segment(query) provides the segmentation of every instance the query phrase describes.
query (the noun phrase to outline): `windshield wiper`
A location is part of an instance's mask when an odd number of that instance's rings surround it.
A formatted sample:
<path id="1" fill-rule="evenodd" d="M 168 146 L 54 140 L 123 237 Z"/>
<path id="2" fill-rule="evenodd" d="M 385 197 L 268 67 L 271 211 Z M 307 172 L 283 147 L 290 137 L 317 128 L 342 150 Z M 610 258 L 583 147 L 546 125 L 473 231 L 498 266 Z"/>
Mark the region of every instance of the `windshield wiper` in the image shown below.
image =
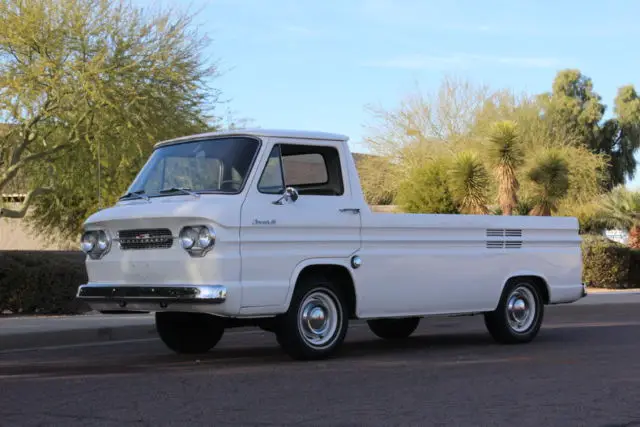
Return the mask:
<path id="1" fill-rule="evenodd" d="M 194 196 L 195 198 L 199 198 L 201 196 L 190 189 L 189 188 L 177 187 L 170 187 L 172 188 L 163 189 L 158 192 L 161 194 L 170 193 L 180 191 L 178 192 L 183 192 L 184 194 L 188 194 Z"/>
<path id="2" fill-rule="evenodd" d="M 130 192 L 125 194 L 118 199 L 120 200 L 134 196 L 137 196 L 137 198 L 141 198 L 149 202 L 150 202 L 150 198 L 149 197 L 145 192 L 144 190 L 138 190 L 140 191 Z"/>

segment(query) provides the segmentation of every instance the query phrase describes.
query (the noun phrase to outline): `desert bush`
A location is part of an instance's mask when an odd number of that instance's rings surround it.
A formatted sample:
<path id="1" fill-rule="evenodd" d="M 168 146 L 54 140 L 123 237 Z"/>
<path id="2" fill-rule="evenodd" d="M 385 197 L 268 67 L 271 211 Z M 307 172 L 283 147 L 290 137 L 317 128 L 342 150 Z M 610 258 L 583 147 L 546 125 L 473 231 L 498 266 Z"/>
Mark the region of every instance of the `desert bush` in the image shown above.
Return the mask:
<path id="1" fill-rule="evenodd" d="M 15 314 L 76 314 L 86 312 L 90 310 L 86 304 L 75 300 L 75 296 L 78 286 L 88 281 L 84 263 L 85 257 L 83 253 L 78 251 L 63 252 L 49 251 L 2 251 L 0 255 L 0 312 L 8 310 Z"/>
<path id="2" fill-rule="evenodd" d="M 601 198 L 597 197 L 586 203 L 564 201 L 558 211 L 558 216 L 568 216 L 575 217 L 579 223 L 579 233 L 586 235 L 600 235 L 607 229 L 616 227 L 602 210 Z"/>
<path id="3" fill-rule="evenodd" d="M 632 285 L 631 287 L 635 288 L 640 287 L 640 250 L 635 249 L 631 249 L 630 252 L 629 275 L 629 281 Z"/>
<path id="4" fill-rule="evenodd" d="M 392 204 L 397 191 L 400 172 L 387 158 L 374 156 L 361 156 L 356 165 L 359 176 L 364 197 L 367 203 L 371 205 L 387 205 Z"/>
<path id="5" fill-rule="evenodd" d="M 640 287 L 640 274 L 636 265 L 640 258 L 637 252 L 624 245 L 610 240 L 602 236 L 594 235 L 584 235 L 582 245 L 583 271 L 583 280 L 589 283 L 591 287 L 598 288 L 617 288 L 619 289 Z"/>
<path id="6" fill-rule="evenodd" d="M 422 167 L 412 169 L 408 174 L 407 178 L 400 183 L 395 202 L 404 212 L 411 213 L 435 213 L 450 214 L 459 213 L 451 194 L 450 188 L 447 176 L 447 171 L 450 165 L 446 162 L 436 161 L 432 160 L 424 163 Z"/>

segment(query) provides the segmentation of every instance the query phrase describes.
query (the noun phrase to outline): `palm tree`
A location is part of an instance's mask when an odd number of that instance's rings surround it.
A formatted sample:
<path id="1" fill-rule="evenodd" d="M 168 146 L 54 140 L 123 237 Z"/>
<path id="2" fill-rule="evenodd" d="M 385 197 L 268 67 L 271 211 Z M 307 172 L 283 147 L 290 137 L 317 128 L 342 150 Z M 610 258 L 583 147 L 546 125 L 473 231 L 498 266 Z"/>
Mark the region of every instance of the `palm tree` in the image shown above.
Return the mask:
<path id="1" fill-rule="evenodd" d="M 477 154 L 470 151 L 463 151 L 454 156 L 452 168 L 449 173 L 451 191 L 454 198 L 459 206 L 460 213 L 467 214 L 489 214 L 488 203 L 489 175 Z"/>
<path id="2" fill-rule="evenodd" d="M 502 121 L 496 123 L 492 126 L 489 138 L 488 155 L 491 163 L 494 169 L 498 185 L 498 202 L 501 207 L 503 215 L 512 215 L 514 210 L 518 205 L 518 199 L 517 194 L 520 187 L 516 174 L 517 168 L 521 166 L 523 162 L 523 153 L 518 136 L 516 125 L 513 121 Z"/>
<path id="3" fill-rule="evenodd" d="M 628 190 L 622 186 L 617 186 L 610 192 L 605 194 L 602 199 L 601 208 L 602 215 L 606 218 L 608 224 L 614 227 L 618 227 L 628 230 L 629 234 L 629 240 L 628 245 L 635 249 L 640 249 L 640 192 Z"/>
<path id="4" fill-rule="evenodd" d="M 569 171 L 568 162 L 558 149 L 545 148 L 538 156 L 534 165 L 528 174 L 528 178 L 533 182 L 532 200 L 535 206 L 530 210 L 530 215 L 543 216 L 549 216 L 557 210 L 560 201 L 567 195 L 569 188 Z"/>

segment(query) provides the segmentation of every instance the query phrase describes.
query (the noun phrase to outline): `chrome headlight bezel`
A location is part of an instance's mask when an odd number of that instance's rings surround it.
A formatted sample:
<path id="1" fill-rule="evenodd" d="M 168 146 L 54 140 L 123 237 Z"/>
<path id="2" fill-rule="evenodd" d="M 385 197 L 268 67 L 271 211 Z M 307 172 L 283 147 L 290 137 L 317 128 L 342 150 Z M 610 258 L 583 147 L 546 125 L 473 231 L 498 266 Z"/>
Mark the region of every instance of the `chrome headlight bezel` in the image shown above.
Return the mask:
<path id="1" fill-rule="evenodd" d="M 107 230 L 99 229 L 90 229 L 84 231 L 81 237 L 80 249 L 93 260 L 97 260 L 103 258 L 110 251 L 112 244 L 112 238 Z"/>
<path id="2" fill-rule="evenodd" d="M 216 234 L 212 226 L 208 225 L 188 225 L 190 226 L 185 226 L 180 230 L 179 237 L 181 246 L 191 257 L 204 257 L 208 252 L 212 250 L 216 242 Z"/>

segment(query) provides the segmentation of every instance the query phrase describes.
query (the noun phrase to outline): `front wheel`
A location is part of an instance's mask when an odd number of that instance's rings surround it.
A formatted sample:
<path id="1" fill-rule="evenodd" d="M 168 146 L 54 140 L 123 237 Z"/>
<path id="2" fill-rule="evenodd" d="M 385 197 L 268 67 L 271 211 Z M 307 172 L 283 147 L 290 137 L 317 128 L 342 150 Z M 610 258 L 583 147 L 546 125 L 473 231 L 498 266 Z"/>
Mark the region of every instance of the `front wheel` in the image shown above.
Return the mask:
<path id="1" fill-rule="evenodd" d="M 384 339 L 393 340 L 406 339 L 415 331 L 419 324 L 421 319 L 418 317 L 414 317 L 410 318 L 390 319 L 376 319 L 368 320 L 367 323 L 371 331 L 377 336 Z"/>
<path id="2" fill-rule="evenodd" d="M 161 339 L 166 346 L 177 353 L 191 354 L 206 353 L 216 345 L 222 337 L 225 329 L 224 319 L 205 313 L 177 312 L 155 312 L 156 329 Z"/>
<path id="3" fill-rule="evenodd" d="M 537 335 L 544 317 L 544 303 L 538 288 L 532 283 L 525 281 L 510 282 L 506 287 L 495 311 L 484 314 L 485 324 L 491 336 L 498 342 L 507 344 L 531 342 Z"/>
<path id="4" fill-rule="evenodd" d="M 304 280 L 295 289 L 289 309 L 279 320 L 276 332 L 277 341 L 286 354 L 297 360 L 316 360 L 328 358 L 337 350 L 344 340 L 348 329 L 348 312 L 344 297 L 339 286 L 322 277 L 313 277 Z"/>

